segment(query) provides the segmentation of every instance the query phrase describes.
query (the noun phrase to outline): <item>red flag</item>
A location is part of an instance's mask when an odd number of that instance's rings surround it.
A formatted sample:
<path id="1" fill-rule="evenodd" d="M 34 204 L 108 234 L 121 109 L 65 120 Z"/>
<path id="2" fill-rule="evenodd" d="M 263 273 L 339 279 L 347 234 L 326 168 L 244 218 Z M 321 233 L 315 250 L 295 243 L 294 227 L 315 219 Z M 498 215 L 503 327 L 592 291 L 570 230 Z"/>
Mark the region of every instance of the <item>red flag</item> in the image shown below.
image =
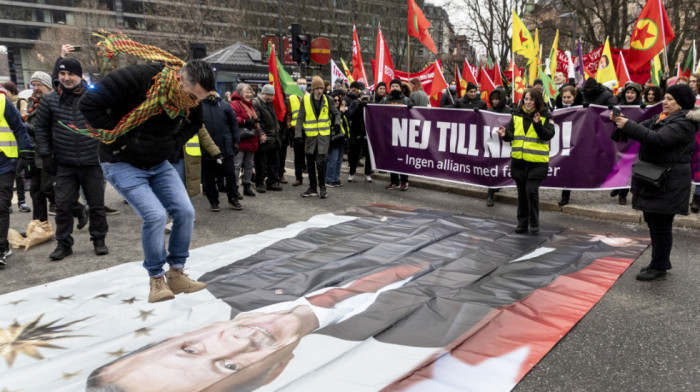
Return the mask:
<path id="1" fill-rule="evenodd" d="M 366 74 L 362 58 L 360 46 L 359 41 L 356 30 L 355 24 L 353 22 L 353 48 L 352 65 L 353 67 L 352 76 L 354 80 L 362 82 L 367 87 L 369 83 Z"/>
<path id="2" fill-rule="evenodd" d="M 496 62 L 494 66 L 494 70 L 495 76 L 493 82 L 495 86 L 499 86 L 503 87 L 503 83 L 501 71 L 500 66 L 498 62 Z"/>
<path id="3" fill-rule="evenodd" d="M 465 58 L 464 68 L 462 76 L 464 80 L 468 83 L 470 82 L 476 85 L 478 85 L 478 84 L 477 80 L 473 71 L 473 67 L 469 64 L 468 60 Z"/>
<path id="4" fill-rule="evenodd" d="M 616 73 L 618 78 L 618 86 L 616 90 L 620 88 L 624 88 L 625 84 L 629 81 L 631 81 L 631 78 L 629 74 L 624 56 L 622 53 L 619 56 L 616 69 Z"/>
<path id="5" fill-rule="evenodd" d="M 408 32 L 409 36 L 415 37 L 434 54 L 437 54 L 437 49 L 428 31 L 431 24 L 425 17 L 421 9 L 416 4 L 414 0 L 408 0 Z"/>
<path id="6" fill-rule="evenodd" d="M 440 93 L 449 86 L 444 77 L 441 67 L 440 61 L 436 61 L 435 64 L 437 68 L 437 75 L 434 76 L 433 82 L 430 89 L 429 96 L 434 96 Z"/>
<path id="7" fill-rule="evenodd" d="M 462 78 L 461 74 L 460 73 L 459 68 L 457 63 L 455 63 L 455 79 L 457 90 L 457 94 L 458 98 L 461 98 L 466 91 L 466 84 Z"/>
<path id="8" fill-rule="evenodd" d="M 636 22 L 630 43 L 630 48 L 627 64 L 630 70 L 637 70 L 646 64 L 668 44 L 676 36 L 672 28 L 661 0 L 648 0 Z"/>
<path id="9" fill-rule="evenodd" d="M 278 121 L 282 121 L 285 119 L 286 111 L 286 107 L 284 101 L 284 95 L 281 83 L 280 82 L 274 45 L 270 46 L 270 54 L 268 63 L 269 65 L 269 78 L 270 84 L 274 86 L 275 92 L 273 103 Z"/>
<path id="10" fill-rule="evenodd" d="M 489 96 L 491 92 L 496 88 L 493 82 L 486 72 L 484 68 L 485 67 L 481 67 L 479 72 L 479 76 L 478 76 L 480 84 L 481 92 L 481 99 L 485 101 L 490 108 Z"/>
<path id="11" fill-rule="evenodd" d="M 389 85 L 391 80 L 395 78 L 395 69 L 388 46 L 384 38 L 380 27 L 378 27 L 377 44 L 375 54 L 376 62 L 374 72 L 374 84 L 375 88 L 382 81 Z"/>
<path id="12" fill-rule="evenodd" d="M 523 80 L 521 73 L 522 73 L 515 63 L 512 58 L 509 69 L 509 74 L 513 79 L 513 102 L 516 103 L 521 99 L 524 93 L 525 86 Z"/>
<path id="13" fill-rule="evenodd" d="M 683 71 L 682 70 L 681 65 L 679 62 L 677 65 L 677 73 L 676 77 L 679 78 L 684 75 Z"/>

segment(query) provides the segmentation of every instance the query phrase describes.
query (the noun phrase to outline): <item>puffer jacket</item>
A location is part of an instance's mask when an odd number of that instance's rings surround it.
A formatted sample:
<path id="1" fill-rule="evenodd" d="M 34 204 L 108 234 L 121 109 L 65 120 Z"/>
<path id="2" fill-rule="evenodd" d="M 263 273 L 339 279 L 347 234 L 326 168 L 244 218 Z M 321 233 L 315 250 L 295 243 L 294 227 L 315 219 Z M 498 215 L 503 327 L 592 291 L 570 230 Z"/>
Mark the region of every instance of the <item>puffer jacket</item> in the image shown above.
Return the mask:
<path id="1" fill-rule="evenodd" d="M 488 107 L 485 101 L 478 97 L 471 99 L 466 95 L 461 98 L 461 99 L 457 100 L 456 104 L 454 106 L 455 108 L 466 109 L 472 109 L 487 110 Z"/>
<path id="2" fill-rule="evenodd" d="M 239 143 L 239 133 L 236 116 L 233 110 L 228 102 L 223 102 L 221 98 L 218 94 L 212 94 L 200 103 L 203 110 L 204 123 L 211 138 L 221 151 L 221 154 L 225 157 L 233 156 L 234 152 L 234 143 Z M 206 150 L 202 150 L 202 159 L 209 160 L 213 160 L 213 157 Z"/>
<path id="3" fill-rule="evenodd" d="M 43 95 L 33 122 L 37 151 L 39 157 L 45 157 L 53 155 L 55 162 L 64 165 L 95 165 L 99 164 L 97 148 L 100 142 L 96 139 L 78 134 L 60 125 L 59 121 L 67 125 L 74 125 L 80 128 L 86 128 L 86 119 L 79 107 L 79 101 L 83 92 L 88 90 L 86 81 L 81 81 L 80 86 L 72 90 L 62 89 L 60 85 L 57 91 L 53 91 Z"/>
<path id="4" fill-rule="evenodd" d="M 617 104 L 617 100 L 611 91 L 601 84 L 599 82 L 595 88 L 590 90 L 582 89 L 583 94 L 584 102 L 590 104 L 605 106 L 613 106 Z"/>
<path id="5" fill-rule="evenodd" d="M 126 162 L 135 167 L 146 170 L 170 158 L 177 149 L 182 148 L 189 139 L 196 134 L 203 124 L 201 104 L 189 110 L 187 118 L 180 116 L 171 119 L 165 112 L 150 117 L 143 123 L 118 138 L 111 144 L 99 143 L 99 157 L 101 162 Z M 93 128 L 113 129 L 121 119 L 145 100 L 154 78 L 163 68 L 163 64 L 140 64 L 125 67 L 111 73 L 106 76 L 83 96 L 80 102 L 80 110 Z"/>
<path id="6" fill-rule="evenodd" d="M 695 137 L 700 119 L 700 108 L 696 107 L 693 111 L 681 110 L 668 116 L 662 120 L 658 122 L 659 114 L 639 124 L 629 119 L 620 132 L 640 143 L 639 159 L 665 167 L 672 167 L 666 180 L 660 188 L 632 179 L 631 188 L 633 196 L 632 207 L 641 211 L 666 214 L 688 214 L 688 210 L 692 177 L 690 161 L 694 151 L 696 141 Z"/>
<path id="7" fill-rule="evenodd" d="M 273 150 L 281 147 L 281 138 L 279 120 L 278 122 L 276 112 L 272 102 L 266 102 L 260 97 L 256 97 L 253 101 L 253 106 L 260 121 L 260 126 L 262 131 L 267 137 L 267 141 L 259 146 L 259 150 Z"/>

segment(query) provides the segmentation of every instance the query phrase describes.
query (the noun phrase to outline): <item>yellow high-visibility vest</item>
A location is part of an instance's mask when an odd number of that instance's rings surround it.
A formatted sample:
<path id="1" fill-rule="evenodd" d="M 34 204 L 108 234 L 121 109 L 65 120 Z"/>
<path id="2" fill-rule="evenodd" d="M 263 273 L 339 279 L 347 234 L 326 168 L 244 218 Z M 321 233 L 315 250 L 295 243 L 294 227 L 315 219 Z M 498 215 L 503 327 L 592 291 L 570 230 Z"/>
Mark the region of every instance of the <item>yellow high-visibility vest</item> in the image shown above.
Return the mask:
<path id="1" fill-rule="evenodd" d="M 16 139 L 7 121 L 4 117 L 4 114 L 6 106 L 6 97 L 2 94 L 0 94 L 0 151 L 8 158 L 18 158 L 18 147 Z"/>
<path id="2" fill-rule="evenodd" d="M 290 95 L 289 99 L 290 103 L 291 112 L 292 112 L 291 126 L 295 129 L 297 122 L 298 114 L 301 103 L 298 96 L 294 95 Z"/>
<path id="3" fill-rule="evenodd" d="M 324 102 L 318 117 L 316 118 L 311 102 L 312 94 L 304 96 L 305 117 L 303 127 L 306 137 L 330 136 L 331 130 L 331 121 L 329 115 L 329 103 L 327 98 L 324 94 L 322 98 Z"/>
<path id="4" fill-rule="evenodd" d="M 517 159 L 522 159 L 529 162 L 545 163 L 549 162 L 549 142 L 539 139 L 532 123 L 527 131 L 524 130 L 523 119 L 521 116 L 513 115 L 514 129 L 514 138 L 511 144 L 511 157 Z M 541 121 L 543 125 L 547 119 L 541 115 Z"/>
<path id="5" fill-rule="evenodd" d="M 190 140 L 188 140 L 185 146 L 185 153 L 190 156 L 201 156 L 201 150 L 198 135 L 195 134 Z"/>

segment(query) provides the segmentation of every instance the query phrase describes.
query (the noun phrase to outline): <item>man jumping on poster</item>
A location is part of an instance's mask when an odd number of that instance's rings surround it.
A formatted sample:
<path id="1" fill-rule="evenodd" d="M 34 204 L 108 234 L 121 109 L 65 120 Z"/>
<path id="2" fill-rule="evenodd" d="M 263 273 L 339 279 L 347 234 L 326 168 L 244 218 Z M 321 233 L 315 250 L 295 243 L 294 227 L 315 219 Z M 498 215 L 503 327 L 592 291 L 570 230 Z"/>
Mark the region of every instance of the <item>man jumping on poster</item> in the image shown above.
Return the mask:
<path id="1" fill-rule="evenodd" d="M 183 147 L 202 126 L 202 110 L 199 104 L 215 88 L 213 71 L 207 63 L 197 60 L 187 63 L 158 48 L 137 43 L 120 34 L 111 34 L 98 44 L 107 60 L 119 53 L 127 53 L 155 63 L 132 65 L 110 73 L 85 94 L 80 103 L 80 109 L 89 124 L 87 129 L 72 129 L 79 133 L 100 139 L 99 154 L 101 167 L 107 179 L 143 220 L 142 233 L 142 244 L 144 251 L 144 265 L 150 277 L 149 303 L 174 299 L 174 294 L 195 292 L 205 288 L 206 284 L 194 281 L 183 273 L 193 229 L 194 211 L 186 190 L 176 171 L 168 160 L 172 154 Z M 168 214 L 174 220 L 166 253 L 164 232 Z M 171 266 L 166 273 L 163 267 L 166 263 Z"/>

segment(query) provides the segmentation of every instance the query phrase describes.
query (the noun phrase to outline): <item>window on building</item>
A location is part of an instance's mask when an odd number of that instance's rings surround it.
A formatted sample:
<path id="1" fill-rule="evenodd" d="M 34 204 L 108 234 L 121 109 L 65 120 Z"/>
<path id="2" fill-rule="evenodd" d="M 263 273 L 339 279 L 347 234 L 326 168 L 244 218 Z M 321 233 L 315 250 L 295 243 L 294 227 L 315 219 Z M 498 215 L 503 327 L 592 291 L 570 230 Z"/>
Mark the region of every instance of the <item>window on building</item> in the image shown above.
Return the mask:
<path id="1" fill-rule="evenodd" d="M 66 12 L 64 11 L 52 11 L 53 18 L 53 22 L 56 23 L 62 24 L 66 24 Z"/>

